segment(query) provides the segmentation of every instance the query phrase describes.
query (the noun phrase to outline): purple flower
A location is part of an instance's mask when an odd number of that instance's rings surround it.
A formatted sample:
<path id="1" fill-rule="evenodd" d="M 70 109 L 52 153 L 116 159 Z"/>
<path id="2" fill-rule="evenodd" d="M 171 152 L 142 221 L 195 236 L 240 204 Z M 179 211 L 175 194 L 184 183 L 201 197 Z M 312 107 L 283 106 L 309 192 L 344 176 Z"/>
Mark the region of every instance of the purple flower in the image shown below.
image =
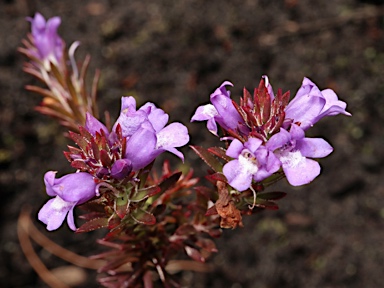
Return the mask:
<path id="1" fill-rule="evenodd" d="M 130 160 L 132 164 L 132 168 L 135 170 L 141 169 L 150 163 L 159 155 L 165 151 L 171 152 L 183 160 L 184 158 L 183 154 L 175 148 L 183 146 L 188 143 L 189 137 L 187 128 L 182 123 L 172 123 L 166 126 L 169 116 L 163 110 L 158 108 L 152 103 L 147 103 L 136 111 L 136 100 L 132 97 L 122 97 L 122 103 L 121 112 L 119 117 L 114 125 L 113 130 L 120 124 L 123 136 L 127 138 L 127 145 L 125 158 Z"/>
<path id="2" fill-rule="evenodd" d="M 130 160 L 126 159 L 117 159 L 112 166 L 111 171 L 111 176 L 116 179 L 119 180 L 121 180 L 125 178 L 132 170 L 132 164 Z"/>
<path id="3" fill-rule="evenodd" d="M 57 35 L 57 30 L 62 20 L 58 17 L 54 17 L 46 21 L 44 17 L 40 13 L 36 13 L 34 18 L 27 18 L 31 23 L 31 30 L 34 41 L 35 46 L 38 51 L 38 55 L 36 55 L 40 60 L 44 61 L 48 60 L 58 64 L 61 60 L 63 55 L 64 43 L 62 39 Z"/>
<path id="4" fill-rule="evenodd" d="M 296 124 L 292 124 L 289 133 L 286 129 L 281 128 L 279 133 L 272 136 L 266 144 L 266 148 L 274 153 L 280 161 L 281 165 L 289 183 L 294 186 L 298 186 L 306 184 L 310 182 L 320 174 L 320 166 L 318 162 L 307 158 L 320 158 L 325 157 L 330 154 L 333 150 L 332 146 L 323 139 L 319 138 L 305 138 L 304 130 Z"/>
<path id="5" fill-rule="evenodd" d="M 212 104 L 203 105 L 198 107 L 195 113 L 191 119 L 191 122 L 196 121 L 203 121 L 207 120 L 207 127 L 210 132 L 217 136 L 217 123 L 226 130 L 234 130 L 239 127 L 239 123 L 244 123 L 244 121 L 239 114 L 232 102 L 230 96 L 230 92 L 226 90 L 225 86 L 233 86 L 232 82 L 225 81 L 210 95 L 210 99 Z"/>
<path id="6" fill-rule="evenodd" d="M 158 156 L 165 151 L 171 152 L 183 160 L 184 158 L 183 154 L 175 148 L 185 145 L 189 140 L 188 129 L 180 123 L 172 123 L 157 132 L 149 122 L 144 122 L 138 130 L 128 139 L 125 157 L 131 161 L 134 170 L 141 169 L 150 163 Z"/>
<path id="7" fill-rule="evenodd" d="M 96 136 L 96 132 L 100 133 L 100 131 L 103 131 L 108 138 L 109 132 L 105 125 L 103 124 L 97 119 L 94 116 L 87 112 L 86 114 L 86 118 L 85 127 L 88 132 L 93 136 Z"/>
<path id="8" fill-rule="evenodd" d="M 40 210 L 38 214 L 38 219 L 47 225 L 47 230 L 51 231 L 59 229 L 68 213 L 67 222 L 71 230 L 77 230 L 74 221 L 73 210 L 75 206 L 83 203 L 89 200 L 95 196 L 96 185 L 91 175 L 85 172 L 74 173 L 66 175 L 60 178 L 55 179 L 56 172 L 50 171 L 45 174 L 44 179 L 47 194 L 55 198 L 49 200 Z"/>
<path id="9" fill-rule="evenodd" d="M 262 146 L 262 140 L 255 138 L 249 138 L 248 141 L 243 144 L 237 139 L 233 140 L 228 148 L 226 154 L 234 159 L 223 166 L 223 173 L 226 177 L 230 185 L 239 191 L 243 191 L 247 189 L 251 186 L 252 180 L 257 181 L 261 181 L 272 175 L 274 173 L 278 171 L 280 167 L 280 162 L 274 154 Z"/>
<path id="10" fill-rule="evenodd" d="M 287 106 L 285 111 L 286 115 L 286 120 L 297 124 L 304 130 L 306 130 L 312 126 L 322 118 L 326 116 L 332 116 L 342 114 L 350 116 L 351 114 L 345 110 L 346 108 L 346 103 L 339 100 L 333 90 L 329 89 L 321 91 L 319 89 L 312 81 L 305 77 L 300 88 L 296 95 Z"/>

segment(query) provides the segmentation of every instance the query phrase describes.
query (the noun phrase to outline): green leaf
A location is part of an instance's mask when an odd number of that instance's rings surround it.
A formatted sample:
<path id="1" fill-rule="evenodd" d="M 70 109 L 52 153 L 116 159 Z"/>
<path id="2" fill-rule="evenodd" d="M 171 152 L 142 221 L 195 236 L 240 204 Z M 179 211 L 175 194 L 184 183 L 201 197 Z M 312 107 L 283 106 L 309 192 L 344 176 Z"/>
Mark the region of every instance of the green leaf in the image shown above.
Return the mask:
<path id="1" fill-rule="evenodd" d="M 222 164 L 213 154 L 206 149 L 200 146 L 190 146 L 194 151 L 210 168 L 216 172 L 221 172 L 222 170 L 223 165 Z"/>
<path id="2" fill-rule="evenodd" d="M 130 199 L 130 201 L 135 202 L 139 202 L 145 199 L 155 195 L 161 192 L 161 190 L 159 186 L 152 186 L 142 189 L 138 190 Z"/>
<path id="3" fill-rule="evenodd" d="M 138 223 L 146 225 L 153 225 L 156 223 L 156 219 L 153 214 L 150 213 L 140 208 L 138 208 L 131 214 L 130 214 L 133 219 Z"/>

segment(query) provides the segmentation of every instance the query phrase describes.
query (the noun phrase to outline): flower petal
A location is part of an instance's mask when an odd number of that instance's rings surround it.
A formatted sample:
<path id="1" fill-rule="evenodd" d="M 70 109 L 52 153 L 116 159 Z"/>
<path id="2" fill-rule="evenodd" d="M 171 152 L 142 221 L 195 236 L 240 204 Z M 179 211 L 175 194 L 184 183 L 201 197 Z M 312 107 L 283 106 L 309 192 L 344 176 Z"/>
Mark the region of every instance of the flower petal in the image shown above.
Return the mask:
<path id="1" fill-rule="evenodd" d="M 94 136 L 95 136 L 97 131 L 99 134 L 101 130 L 104 131 L 105 135 L 109 136 L 109 132 L 105 125 L 103 124 L 97 119 L 94 116 L 87 112 L 86 115 L 86 120 L 85 127 L 88 132 Z"/>
<path id="2" fill-rule="evenodd" d="M 310 183 L 314 179 L 320 174 L 320 167 L 319 163 L 313 160 L 305 158 L 301 155 L 299 151 L 294 152 L 289 152 L 285 159 L 279 158 L 282 163 L 282 167 L 285 174 L 289 183 L 294 186 L 298 186 Z"/>
<path id="3" fill-rule="evenodd" d="M 296 149 L 299 150 L 304 157 L 317 158 L 322 158 L 328 156 L 333 151 L 333 147 L 327 142 L 324 139 L 320 138 L 305 138 L 296 142 Z"/>
<path id="4" fill-rule="evenodd" d="M 244 146 L 242 142 L 237 139 L 234 139 L 230 144 L 226 152 L 226 155 L 233 158 L 238 158 L 244 148 Z"/>
<path id="5" fill-rule="evenodd" d="M 300 126 L 304 131 L 314 125 L 313 124 L 317 122 L 317 118 L 324 106 L 326 101 L 322 94 L 316 85 L 312 81 L 307 78 L 304 78 L 301 88 L 298 91 L 295 97 L 290 102 L 287 106 L 285 111 L 287 119 L 293 119 L 294 122 L 300 123 Z"/>
<path id="6" fill-rule="evenodd" d="M 252 174 L 250 173 L 249 172 L 247 168 L 240 164 L 239 160 L 233 160 L 224 165 L 223 169 L 223 173 L 226 177 L 228 181 L 228 182 L 231 186 L 239 191 L 244 191 L 250 187 L 252 180 Z"/>
<path id="7" fill-rule="evenodd" d="M 127 142 L 127 147 L 125 157 L 131 161 L 133 170 L 137 170 L 143 168 L 154 160 L 157 155 L 153 155 L 156 148 L 157 139 L 156 134 L 150 122 L 142 124 L 141 128 L 137 130 Z"/>
<path id="8" fill-rule="evenodd" d="M 189 136 L 187 127 L 180 123 L 175 122 L 170 124 L 161 130 L 161 131 L 156 134 L 157 138 L 157 142 L 156 147 L 158 149 L 164 148 L 165 149 L 172 147 L 179 147 L 183 146 L 189 142 Z"/>
<path id="9" fill-rule="evenodd" d="M 55 180 L 55 184 L 52 188 L 56 194 L 61 197 L 64 201 L 77 203 L 81 204 L 89 200 L 95 196 L 96 184 L 93 179 L 93 176 L 85 172 L 80 172 L 78 173 L 72 173 L 64 176 Z"/>
<path id="10" fill-rule="evenodd" d="M 318 115 L 318 120 L 326 116 L 334 116 L 339 114 L 343 114 L 348 116 L 352 116 L 351 115 L 350 113 L 346 111 L 347 104 L 344 102 L 339 100 L 335 92 L 331 89 L 326 89 L 321 91 L 322 94 L 326 100 L 326 102 L 319 116 Z"/>
<path id="11" fill-rule="evenodd" d="M 158 132 L 165 127 L 169 119 L 169 115 L 165 113 L 162 109 L 158 108 L 152 103 L 148 102 L 138 110 L 145 111 L 148 116 L 149 120 L 156 132 Z"/>
<path id="12" fill-rule="evenodd" d="M 49 171 L 45 173 L 44 177 L 44 181 L 46 188 L 46 193 L 50 196 L 55 196 L 57 195 L 54 189 L 53 188 L 55 180 L 55 176 L 57 172 L 58 171 Z"/>
<path id="13" fill-rule="evenodd" d="M 265 145 L 268 150 L 273 151 L 279 148 L 280 148 L 291 140 L 291 136 L 289 132 L 286 130 L 282 128 L 281 128 L 279 133 L 278 133 L 274 135 L 269 139 Z"/>
<path id="14" fill-rule="evenodd" d="M 47 230 L 52 231 L 58 229 L 62 224 L 68 212 L 74 205 L 73 203 L 67 202 L 62 199 L 58 196 L 54 198 L 49 200 L 40 210 L 38 214 L 38 219 L 42 222 L 47 225 Z"/>

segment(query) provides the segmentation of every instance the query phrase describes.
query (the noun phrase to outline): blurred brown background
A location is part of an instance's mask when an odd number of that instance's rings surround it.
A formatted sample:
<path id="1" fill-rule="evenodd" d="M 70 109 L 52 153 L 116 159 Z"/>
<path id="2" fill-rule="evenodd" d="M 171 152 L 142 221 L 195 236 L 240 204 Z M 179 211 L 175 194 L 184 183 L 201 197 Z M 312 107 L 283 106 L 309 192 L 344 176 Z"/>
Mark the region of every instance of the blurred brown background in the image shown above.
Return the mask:
<path id="1" fill-rule="evenodd" d="M 384 166 L 384 7 L 380 1 L 337 0 L 331 1 L 291 0 L 205 1 L 201 0 L 167 1 L 82 0 L 51 1 L 1 0 L 0 5 L 0 214 L 0 282 L 3 287 L 46 287 L 29 265 L 19 246 L 16 230 L 18 215 L 26 203 L 32 210 L 33 219 L 46 199 L 42 178 L 46 170 L 57 170 L 62 174 L 72 171 L 62 153 L 69 141 L 62 136 L 63 131 L 57 124 L 33 110 L 41 98 L 24 90 L 23 85 L 37 82 L 22 72 L 23 58 L 16 50 L 30 28 L 25 18 L 39 11 L 46 17 L 59 16 L 63 19 L 59 32 L 68 44 L 76 40 L 82 41 L 76 56 L 80 61 L 87 52 L 92 56 L 91 71 L 98 67 L 102 70 L 99 94 L 100 110 L 109 109 L 114 120 L 118 115 L 121 95 L 134 95 L 140 105 L 147 101 L 154 102 L 170 114 L 171 121 L 182 121 L 190 128 L 191 144 L 213 145 L 218 142 L 205 128 L 205 123 L 188 123 L 197 105 L 209 102 L 209 94 L 225 80 L 233 81 L 232 95 L 236 100 L 245 85 L 250 91 L 257 85 L 261 76 L 267 73 L 275 90 L 280 87 L 294 95 L 306 75 L 322 89 L 330 87 L 347 103 L 351 118 L 340 116 L 324 119 L 309 131 L 309 135 L 325 137 L 336 149 L 329 157 L 320 161 L 324 171 L 320 177 L 305 187 L 295 188 L 282 184 L 274 189 L 284 189 L 289 195 L 280 202 L 280 211 L 268 211 L 245 219 L 245 228 L 225 232 L 217 242 L 219 253 L 211 258 L 216 270 L 207 274 L 182 273 L 185 287 L 296 287 L 382 287 L 384 260 Z M 75 235 L 64 225 L 59 231 L 45 234 L 59 244 L 82 255 L 92 255 L 97 247 L 93 242 L 97 234 Z M 36 246 L 36 251 L 50 269 L 67 263 Z M 199 176 L 207 168 L 186 146 L 183 150 Z M 94 271 L 87 271 L 89 279 L 76 287 L 97 287 Z M 43 224 L 35 222 L 40 231 L 44 231 Z"/>

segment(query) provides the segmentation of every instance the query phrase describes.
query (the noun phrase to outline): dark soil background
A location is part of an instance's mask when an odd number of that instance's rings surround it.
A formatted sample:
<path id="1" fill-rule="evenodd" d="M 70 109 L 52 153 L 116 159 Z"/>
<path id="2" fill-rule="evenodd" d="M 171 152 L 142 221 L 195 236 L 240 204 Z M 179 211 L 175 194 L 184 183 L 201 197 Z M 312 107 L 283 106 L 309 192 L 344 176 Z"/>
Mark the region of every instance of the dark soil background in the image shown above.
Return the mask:
<path id="1" fill-rule="evenodd" d="M 53 121 L 35 112 L 32 108 L 39 104 L 40 96 L 25 92 L 24 85 L 37 82 L 22 72 L 23 57 L 15 51 L 30 28 L 25 18 L 39 11 L 46 17 L 59 16 L 63 19 L 59 31 L 68 44 L 80 39 L 81 45 L 76 54 L 79 60 L 88 52 L 92 57 L 91 71 L 98 67 L 102 70 L 99 95 L 100 110 L 108 109 L 114 119 L 118 116 L 121 95 L 136 95 L 139 105 L 151 100 L 169 113 L 172 121 L 181 121 L 189 127 L 192 138 L 191 143 L 208 147 L 218 142 L 205 128 L 204 123 L 188 123 L 197 105 L 208 102 L 210 93 L 225 80 L 233 81 L 232 94 L 235 98 L 240 95 L 244 86 L 251 90 L 257 85 L 262 75 L 267 73 L 275 90 L 280 87 L 295 94 L 304 76 L 310 77 L 321 89 L 331 87 L 346 102 L 353 117 L 339 116 L 323 120 L 310 130 L 310 135 L 325 137 L 336 149 L 329 157 L 320 161 L 323 168 L 323 174 L 311 184 L 300 188 L 293 188 L 283 183 L 274 189 L 284 189 L 289 195 L 280 202 L 280 211 L 268 211 L 245 219 L 245 228 L 225 231 L 217 243 L 219 251 L 211 260 L 215 268 L 212 273 L 204 274 L 185 273 L 181 276 L 186 287 L 333 287 L 383 287 L 384 277 L 384 168 L 384 6 L 378 1 L 336 0 L 332 1 L 290 0 L 205 1 L 201 0 L 167 1 L 82 0 L 51 1 L 1 0 L 0 5 L 0 178 L 1 187 L 0 216 L 0 279 L 1 287 L 46 287 L 28 263 L 20 248 L 16 230 L 18 215 L 25 205 L 31 207 L 36 226 L 43 232 L 45 227 L 35 219 L 38 210 L 47 199 L 42 179 L 46 170 L 59 170 L 61 175 L 72 171 L 62 153 L 69 141 L 62 136 L 63 129 Z M 45 234 L 64 247 L 83 255 L 93 255 L 98 246 L 93 243 L 96 234 L 75 235 L 64 225 L 59 231 Z M 36 246 L 36 250 L 49 268 L 68 264 Z M 205 165 L 187 147 L 182 150 L 199 175 L 203 175 Z M 89 271 L 89 280 L 77 287 L 97 287 L 94 272 Z"/>

